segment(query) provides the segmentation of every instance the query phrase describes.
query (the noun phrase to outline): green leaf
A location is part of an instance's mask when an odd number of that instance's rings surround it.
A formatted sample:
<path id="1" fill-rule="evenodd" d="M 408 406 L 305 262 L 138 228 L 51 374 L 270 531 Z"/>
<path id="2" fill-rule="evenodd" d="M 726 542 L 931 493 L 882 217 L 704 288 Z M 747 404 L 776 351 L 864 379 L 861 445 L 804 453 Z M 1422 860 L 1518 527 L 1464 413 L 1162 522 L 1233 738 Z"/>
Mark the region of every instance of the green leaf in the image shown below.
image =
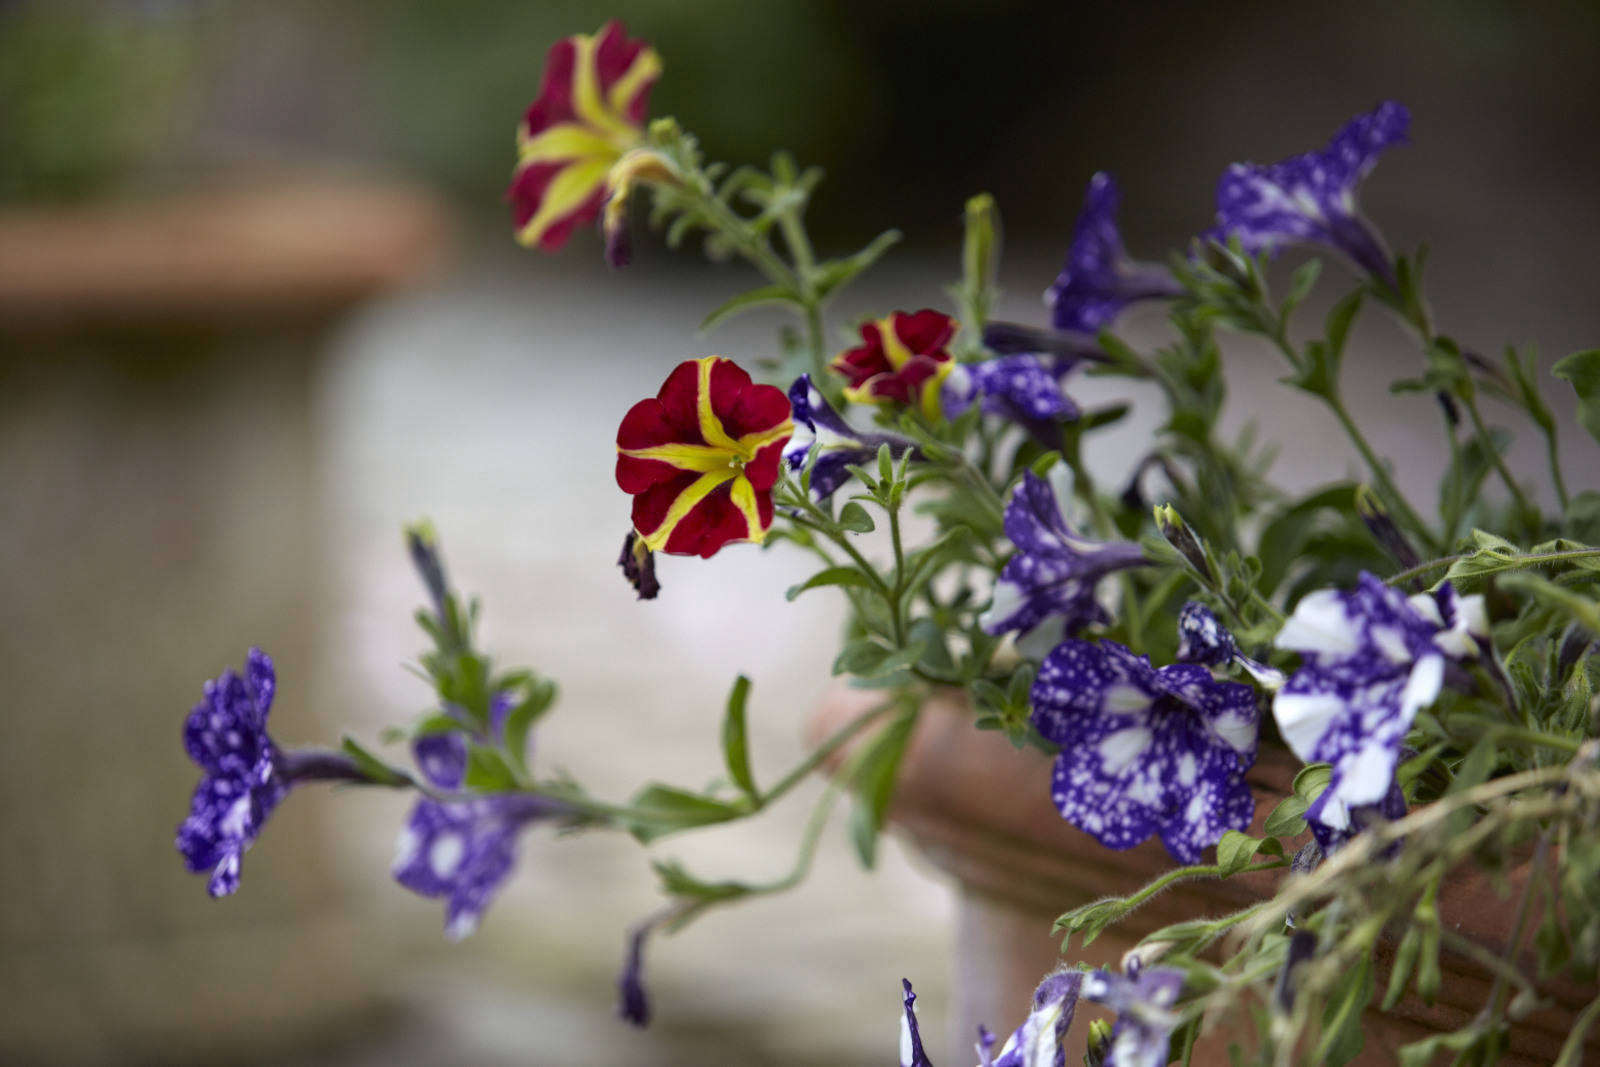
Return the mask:
<path id="1" fill-rule="evenodd" d="M 836 521 L 840 527 L 851 532 L 864 534 L 872 532 L 875 528 L 875 522 L 864 506 L 855 501 L 850 501 L 843 506 Z"/>
<path id="2" fill-rule="evenodd" d="M 515 789 L 517 785 L 517 774 L 508 763 L 506 756 L 498 749 L 469 741 L 468 748 L 468 760 L 463 784 L 468 789 L 483 792 L 503 792 Z"/>
<path id="3" fill-rule="evenodd" d="M 805 581 L 790 587 L 785 594 L 787 600 L 792 601 L 804 592 L 816 588 L 828 586 L 843 586 L 866 589 L 875 589 L 874 584 L 864 573 L 854 566 L 840 565 L 823 570 Z"/>
<path id="4" fill-rule="evenodd" d="M 712 902 L 728 901 L 749 894 L 752 890 L 751 886 L 735 881 L 707 882 L 693 876 L 677 861 L 652 861 L 652 867 L 661 881 L 661 888 L 669 896 Z"/>
<path id="5" fill-rule="evenodd" d="M 661 837 L 684 830 L 729 821 L 748 813 L 748 805 L 732 803 L 660 783 L 652 783 L 640 790 L 629 803 L 633 813 L 629 830 L 638 840 L 647 844 Z"/>
<path id="6" fill-rule="evenodd" d="M 832 260 L 820 265 L 812 279 L 814 290 L 819 298 L 824 297 L 852 280 L 863 271 L 879 260 L 903 236 L 899 230 L 891 229 L 882 233 L 861 250 L 851 256 Z"/>
<path id="7" fill-rule="evenodd" d="M 698 327 L 701 332 L 707 332 L 728 319 L 742 313 L 762 307 L 783 304 L 799 307 L 805 307 L 798 295 L 787 286 L 769 285 L 747 291 L 731 298 L 709 313 Z"/>
<path id="8" fill-rule="evenodd" d="M 1300 795 L 1290 795 L 1283 799 L 1268 816 L 1263 825 L 1263 832 L 1274 837 L 1294 836 L 1305 831 L 1306 825 L 1304 814 L 1309 806 L 1309 801 Z"/>
<path id="9" fill-rule="evenodd" d="M 1568 355 L 1553 365 L 1550 372 L 1556 377 L 1568 381 L 1577 393 L 1579 420 L 1595 440 L 1600 441 L 1600 349 L 1590 349 Z"/>
<path id="10" fill-rule="evenodd" d="M 1296 269 L 1291 276 L 1289 291 L 1281 307 L 1280 316 L 1286 320 L 1293 311 L 1312 291 L 1320 274 L 1322 265 L 1320 259 L 1311 259 Z"/>
<path id="11" fill-rule="evenodd" d="M 528 735 L 534 723 L 545 714 L 555 701 L 558 686 L 552 681 L 534 678 L 524 685 L 522 699 L 507 712 L 503 728 L 504 748 L 519 765 L 525 767 Z"/>
<path id="12" fill-rule="evenodd" d="M 391 766 L 370 752 L 349 735 L 342 738 L 341 749 L 355 764 L 367 780 L 375 784 L 387 786 L 404 786 L 412 781 L 407 773 Z"/>
<path id="13" fill-rule="evenodd" d="M 896 782 L 899 766 L 916 721 L 916 712 L 909 712 L 899 716 L 873 738 L 860 758 L 852 783 L 856 796 L 850 819 L 850 836 L 862 865 L 870 870 L 875 864 L 877 838 L 881 831 Z"/>
<path id="14" fill-rule="evenodd" d="M 759 803 L 760 796 L 754 780 L 749 761 L 746 716 L 746 704 L 751 685 L 750 679 L 741 674 L 736 679 L 728 698 L 722 731 L 724 759 L 731 781 L 755 803 Z"/>
<path id="15" fill-rule="evenodd" d="M 1345 344 L 1354 321 L 1360 310 L 1365 290 L 1357 289 L 1338 301 L 1329 312 L 1325 324 L 1325 334 L 1331 359 L 1337 363 L 1342 356 Z"/>
<path id="16" fill-rule="evenodd" d="M 1347 1063 L 1360 1053 L 1363 1043 L 1362 1014 L 1374 991 L 1371 960 L 1364 958 L 1342 978 L 1329 998 L 1324 1012 L 1322 1034 L 1310 1063 L 1340 1065 Z"/>
<path id="17" fill-rule="evenodd" d="M 1593 634 L 1600 637 L 1600 602 L 1537 575 L 1523 573 L 1506 575 L 1498 580 L 1500 588 L 1528 595 L 1545 606 L 1553 609 L 1569 620 L 1587 629 Z"/>
<path id="18" fill-rule="evenodd" d="M 1217 858 L 1221 877 L 1228 877 L 1249 867 L 1258 852 L 1279 856 L 1283 855 L 1283 847 L 1276 837 L 1257 839 L 1236 830 L 1227 830 L 1217 845 Z"/>

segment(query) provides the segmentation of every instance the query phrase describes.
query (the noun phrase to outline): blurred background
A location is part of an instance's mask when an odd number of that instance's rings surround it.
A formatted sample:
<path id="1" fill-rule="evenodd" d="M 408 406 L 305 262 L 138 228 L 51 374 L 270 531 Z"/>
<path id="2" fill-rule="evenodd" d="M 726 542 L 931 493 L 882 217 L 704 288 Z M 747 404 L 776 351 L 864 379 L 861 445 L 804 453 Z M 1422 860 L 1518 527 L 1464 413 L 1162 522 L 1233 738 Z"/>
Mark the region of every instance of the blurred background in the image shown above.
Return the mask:
<path id="1" fill-rule="evenodd" d="M 1398 249 L 1430 242 L 1430 287 L 1441 328 L 1480 350 L 1537 344 L 1544 363 L 1600 341 L 1600 4 L 1518 2 L 1172 5 L 1007 2 L 298 0 L 0 1 L 0 672 L 10 701 L 0 731 L 0 1055 L 4 1063 L 685 1064 L 891 1063 L 902 974 L 916 979 L 930 1026 L 943 1018 L 956 942 L 954 891 L 914 856 L 891 846 L 872 875 L 858 871 L 836 831 L 803 890 L 708 918 L 650 951 L 658 1023 L 641 1035 L 611 1017 L 624 928 L 656 904 L 645 857 L 626 839 L 526 837 L 518 875 L 473 939 L 447 946 L 439 903 L 410 896 L 386 875 L 403 797 L 307 790 L 273 818 L 233 899 L 211 902 L 170 844 L 196 775 L 179 748 L 180 722 L 207 679 L 260 643 L 280 666 L 274 735 L 290 744 L 365 737 L 422 709 L 426 690 L 400 667 L 422 648 L 408 615 L 421 598 L 399 542 L 402 522 L 432 516 L 459 585 L 485 598 L 485 642 L 508 664 L 529 662 L 563 682 L 563 701 L 539 734 L 539 758 L 616 797 L 648 776 L 693 785 L 714 776 L 720 701 L 736 671 L 752 675 L 756 769 L 769 778 L 801 756 L 800 725 L 823 691 L 840 614 L 824 595 L 782 603 L 806 561 L 748 548 L 661 564 L 662 599 L 638 605 L 613 567 L 628 508 L 610 480 L 616 419 L 681 359 L 715 350 L 746 362 L 772 352 L 774 321 L 752 316 L 700 338 L 696 323 L 752 275 L 637 239 L 634 267 L 609 273 L 590 233 L 553 258 L 513 247 L 503 198 L 519 115 L 536 92 L 547 46 L 617 14 L 665 58 L 652 112 L 677 115 L 716 159 L 760 162 L 780 146 L 829 171 L 811 218 L 823 250 L 845 252 L 894 224 L 908 241 L 831 309 L 833 328 L 884 308 L 938 305 L 958 268 L 960 206 L 971 191 L 993 191 L 1005 216 L 1004 317 L 1036 322 L 1089 175 L 1105 168 L 1124 186 L 1123 232 L 1134 254 L 1155 258 L 1209 224 L 1215 178 L 1232 160 L 1272 160 L 1322 143 L 1344 119 L 1390 97 L 1413 108 L 1413 144 L 1387 155 L 1361 197 Z M 1372 315 L 1358 330 L 1345 376 L 1406 488 L 1431 494 L 1443 452 L 1428 401 L 1387 394 L 1417 360 L 1407 338 Z M 1279 387 L 1271 353 L 1237 344 L 1229 422 L 1282 441 L 1283 477 L 1305 485 L 1355 469 L 1331 419 Z M 710 877 L 766 877 L 786 869 L 808 804 L 799 796 L 754 825 L 656 847 Z M 1600 458 L 1553 381 L 1572 489 L 1600 487 Z M 1116 477 L 1156 421 L 1148 405 L 1090 458 Z M 1156 344 L 1164 329 L 1156 310 L 1118 324 L 1135 344 Z M 1538 471 L 1537 443 L 1519 428 L 1518 467 Z M 1329 263 L 1322 306 L 1346 275 Z"/>

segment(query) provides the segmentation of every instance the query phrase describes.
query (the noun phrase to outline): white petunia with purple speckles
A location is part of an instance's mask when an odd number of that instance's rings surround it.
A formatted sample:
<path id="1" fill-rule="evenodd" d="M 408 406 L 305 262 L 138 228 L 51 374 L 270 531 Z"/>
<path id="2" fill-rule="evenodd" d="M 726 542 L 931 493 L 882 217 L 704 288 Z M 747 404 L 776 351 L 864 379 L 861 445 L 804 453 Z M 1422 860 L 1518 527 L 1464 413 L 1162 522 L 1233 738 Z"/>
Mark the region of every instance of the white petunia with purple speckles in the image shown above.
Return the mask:
<path id="1" fill-rule="evenodd" d="M 979 618 L 980 625 L 989 634 L 1016 632 L 1026 637 L 1046 622 L 1055 622 L 1052 639 L 1109 618 L 1096 599 L 1095 586 L 1101 577 L 1113 571 L 1146 563 L 1142 550 L 1136 544 L 1096 541 L 1077 534 L 1063 516 L 1057 494 L 1066 490 L 1029 471 L 1008 502 L 1004 515 L 1005 532 L 1017 550 L 1000 573 L 989 608 Z M 1066 472 L 1065 465 L 1058 464 L 1054 471 Z"/>
<path id="2" fill-rule="evenodd" d="M 1065 641 L 1044 659 L 1032 690 L 1032 721 L 1042 736 L 1060 746 L 1052 782 L 1052 799 L 1065 819 L 1112 849 L 1128 849 L 1157 834 L 1177 861 L 1192 864 L 1229 829 L 1246 829 L 1253 818 L 1254 804 L 1243 774 L 1255 760 L 1259 715 L 1253 689 L 1241 683 L 1218 681 L 1203 666 L 1181 664 L 1155 669 L 1147 659 L 1112 641 L 1093 642 Z"/>
<path id="3" fill-rule="evenodd" d="M 1374 277 L 1393 284 L 1395 268 L 1378 232 L 1359 214 L 1353 193 L 1385 149 L 1407 140 L 1410 112 L 1398 102 L 1386 101 L 1371 112 L 1351 119 L 1322 150 L 1296 155 L 1270 165 L 1232 164 L 1220 179 L 1217 192 L 1217 226 L 1205 236 L 1224 241 L 1237 236 L 1246 252 L 1272 251 L 1285 244 L 1321 244 L 1341 252 Z"/>
<path id="4" fill-rule="evenodd" d="M 1048 975 L 1035 990 L 1031 1012 L 1004 1044 L 997 1059 L 990 1060 L 988 1050 L 979 1042 L 980 1067 L 1064 1067 L 1067 1053 L 1065 1039 L 1074 1017 L 1081 986 L 1087 973 L 1074 969 L 1064 969 Z"/>
<path id="5" fill-rule="evenodd" d="M 1285 742 L 1303 761 L 1331 763 L 1333 772 L 1329 786 L 1307 811 L 1307 818 L 1338 832 L 1351 827 L 1351 809 L 1383 802 L 1392 788 L 1403 742 L 1419 710 L 1433 703 L 1442 689 L 1447 659 L 1472 659 L 1487 645 L 1488 627 L 1482 596 L 1459 597 L 1448 583 L 1434 593 L 1407 598 L 1372 575 L 1363 573 L 1353 591 L 1321 590 L 1304 596 L 1277 636 L 1276 646 L 1303 654 L 1303 663 L 1274 699 L 1274 713 Z"/>

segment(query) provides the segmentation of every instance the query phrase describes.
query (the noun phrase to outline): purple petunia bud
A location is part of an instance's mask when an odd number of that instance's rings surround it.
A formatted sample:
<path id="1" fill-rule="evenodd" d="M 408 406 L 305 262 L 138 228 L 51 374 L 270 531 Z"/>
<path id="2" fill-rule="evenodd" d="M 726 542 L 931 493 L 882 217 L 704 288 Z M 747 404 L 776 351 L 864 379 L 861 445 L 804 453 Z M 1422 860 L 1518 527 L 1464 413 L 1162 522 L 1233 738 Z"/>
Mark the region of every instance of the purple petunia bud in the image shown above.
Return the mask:
<path id="1" fill-rule="evenodd" d="M 660 586 L 655 574 L 654 555 L 631 528 L 625 538 L 618 564 L 640 600 L 652 600 L 659 594 Z"/>

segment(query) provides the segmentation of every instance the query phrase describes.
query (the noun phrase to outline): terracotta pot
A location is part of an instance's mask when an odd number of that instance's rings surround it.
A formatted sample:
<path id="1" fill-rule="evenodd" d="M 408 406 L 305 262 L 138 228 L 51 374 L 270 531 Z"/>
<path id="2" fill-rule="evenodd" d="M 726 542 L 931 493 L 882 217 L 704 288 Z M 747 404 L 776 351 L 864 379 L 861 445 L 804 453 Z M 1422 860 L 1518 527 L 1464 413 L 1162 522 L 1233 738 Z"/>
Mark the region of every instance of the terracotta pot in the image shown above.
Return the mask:
<path id="1" fill-rule="evenodd" d="M 1103 896 L 1129 894 L 1174 865 L 1156 838 L 1123 853 L 1109 850 L 1054 815 L 1049 793 L 1051 759 L 1035 749 L 1017 750 L 1002 733 L 975 730 L 963 695 L 952 690 L 929 702 L 909 743 L 889 817 L 892 825 L 935 865 L 955 878 L 959 891 L 955 1002 L 948 1029 L 956 1063 L 968 1054 L 979 1022 L 1001 1031 L 1019 1022 L 1039 978 L 1062 962 L 1051 922 L 1060 912 Z M 1071 963 L 1112 966 L 1142 937 L 1166 924 L 1236 910 L 1271 895 L 1285 872 L 1276 871 L 1178 884 L 1108 930 L 1086 948 L 1074 944 Z M 1468 957 L 1447 951 L 1441 958 L 1444 979 L 1439 996 L 1431 1006 L 1412 996 L 1388 1013 L 1369 1012 L 1361 1064 L 1392 1063 L 1398 1046 L 1464 1025 L 1485 1001 L 1493 977 Z M 1439 902 L 1443 921 L 1496 953 L 1502 951 L 1515 912 L 1516 891 L 1532 873 L 1526 863 L 1510 875 L 1511 895 L 1503 898 L 1488 875 L 1469 876 L 1448 885 Z M 1595 997 L 1596 989 L 1554 985 L 1541 989 L 1554 1006 L 1516 1024 L 1506 1064 L 1549 1064 L 1559 1050 L 1576 1015 Z M 1288 791 L 1300 762 L 1285 749 L 1266 746 L 1247 777 L 1257 799 L 1253 834 Z M 807 724 L 810 738 L 819 740 L 877 702 L 877 693 L 839 687 Z M 1197 1046 L 1196 1064 L 1228 1064 L 1227 1034 L 1210 1034 Z M 1073 1023 L 1068 1048 L 1081 1048 L 1098 1009 L 1086 1005 Z M 1378 988 L 1387 980 L 1393 945 L 1380 946 Z M 1600 1038 L 1591 1038 L 1588 1048 L 1600 1063 Z M 841 752 L 829 766 L 835 769 L 849 753 Z"/>

